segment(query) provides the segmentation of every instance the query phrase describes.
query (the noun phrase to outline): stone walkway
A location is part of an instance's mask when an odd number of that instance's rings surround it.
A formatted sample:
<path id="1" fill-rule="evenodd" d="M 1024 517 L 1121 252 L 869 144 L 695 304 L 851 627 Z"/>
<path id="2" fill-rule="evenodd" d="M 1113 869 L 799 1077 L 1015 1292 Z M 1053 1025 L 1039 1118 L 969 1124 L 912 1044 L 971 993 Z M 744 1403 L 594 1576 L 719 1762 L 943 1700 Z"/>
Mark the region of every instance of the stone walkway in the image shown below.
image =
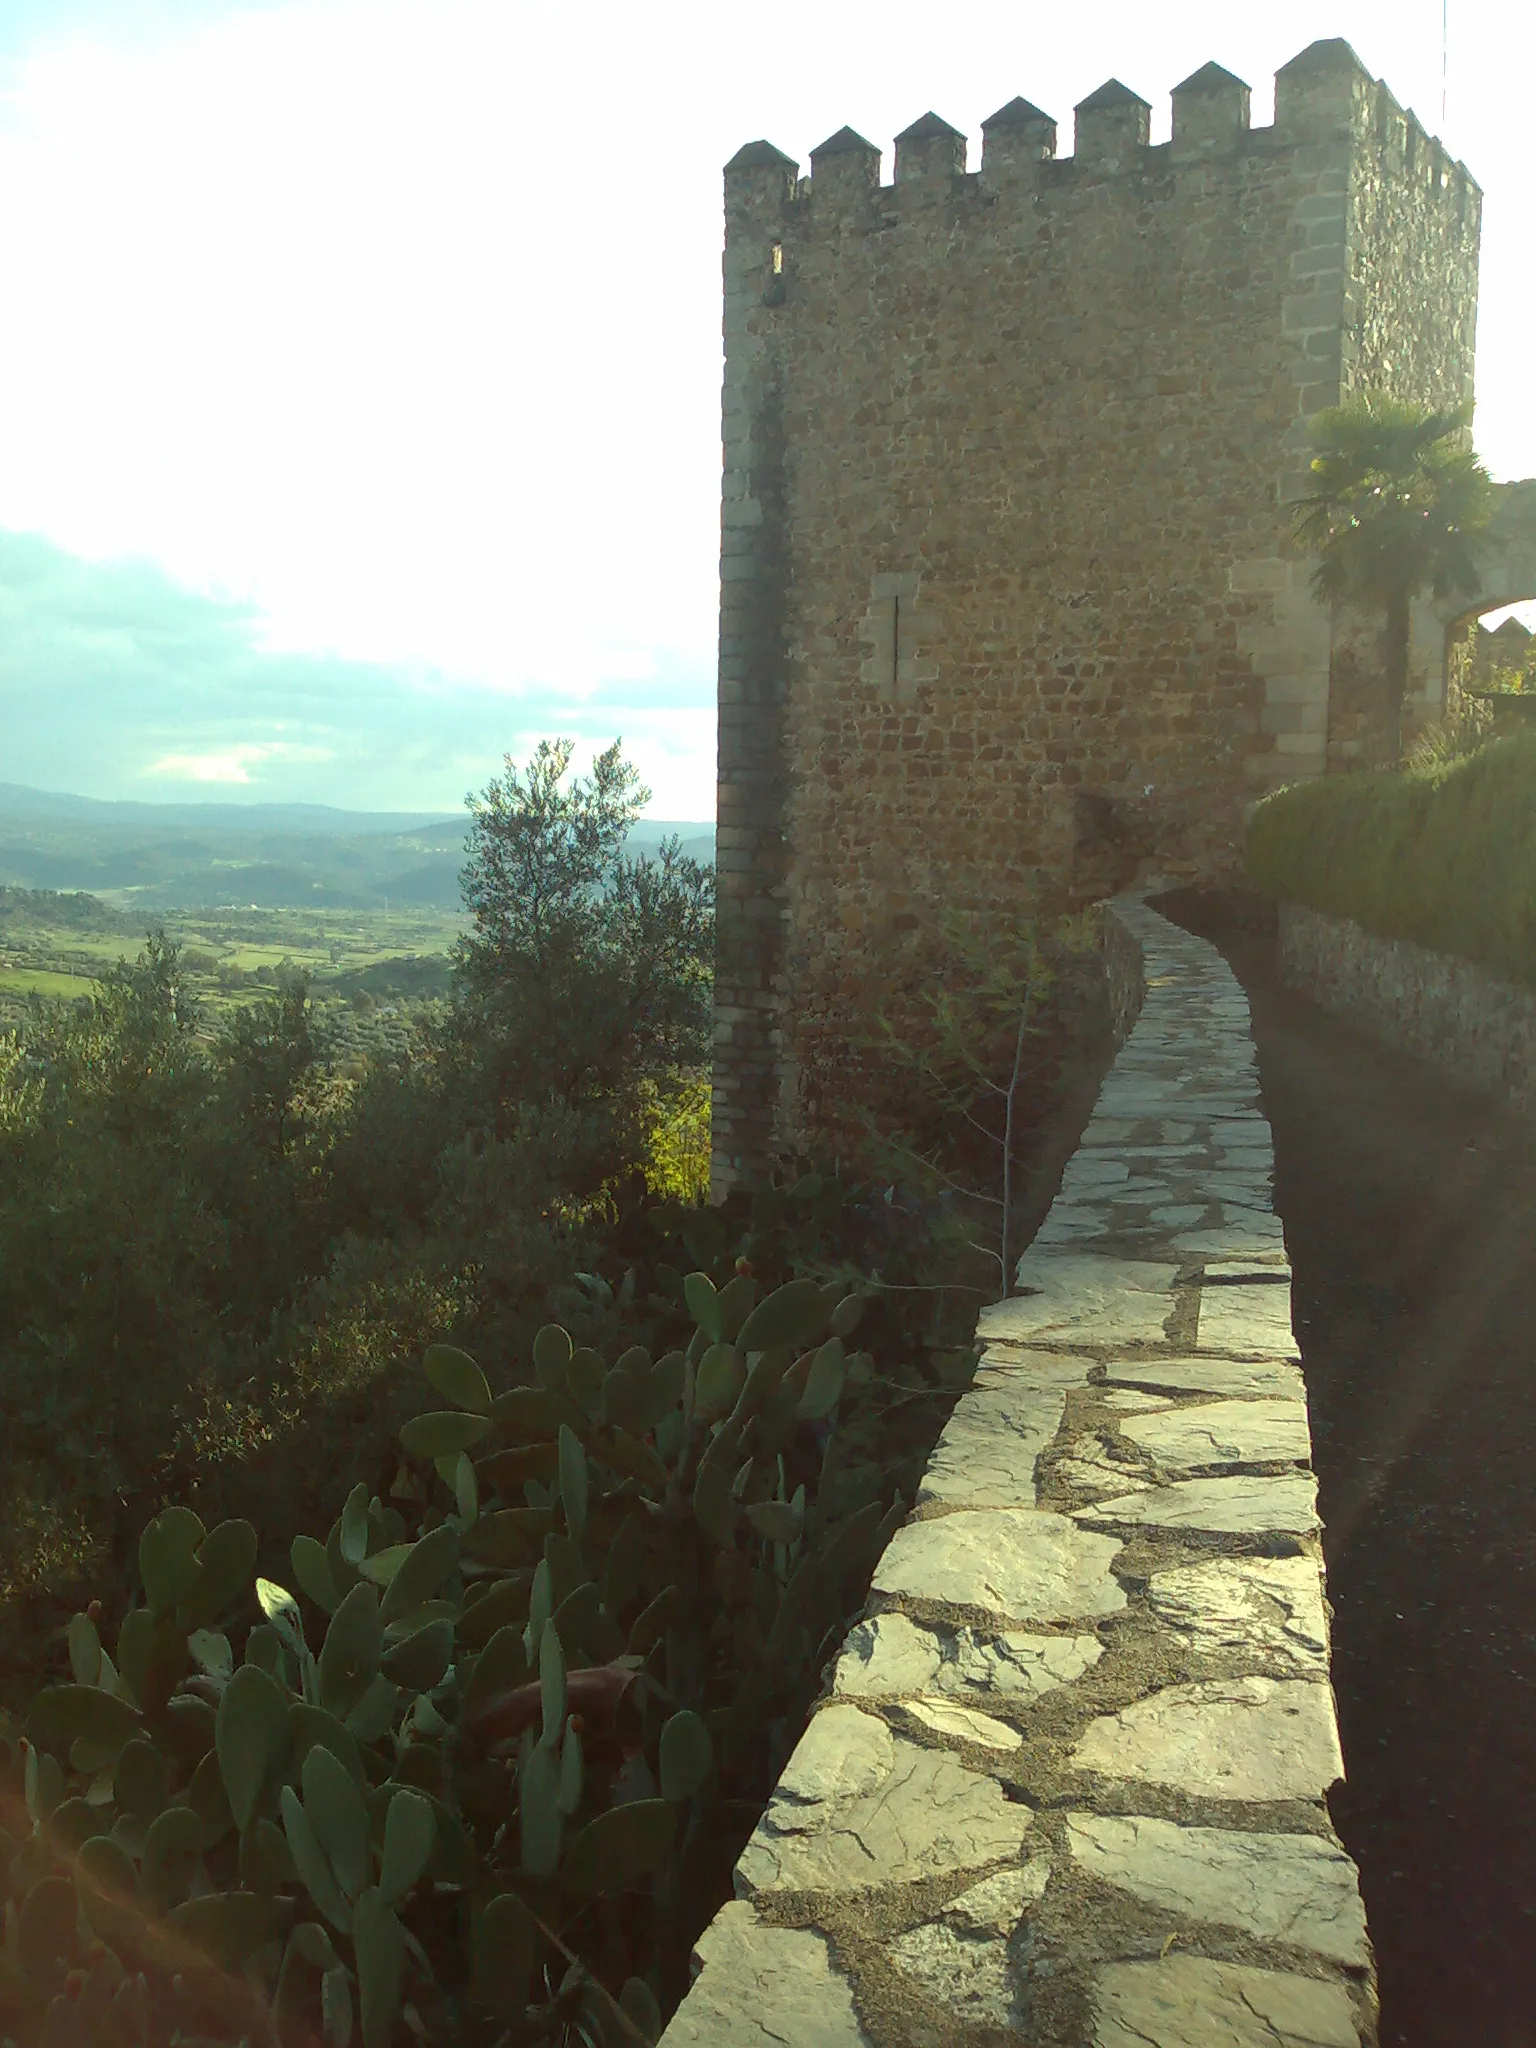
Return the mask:
<path id="1" fill-rule="evenodd" d="M 737 1893 L 698 1942 L 699 1977 L 663 2037 L 664 2048 L 959 2048 L 1011 2039 L 1038 2048 L 1358 2048 L 1375 2040 L 1374 1974 L 1355 1872 L 1331 1828 L 1324 1796 L 1342 1771 L 1328 1671 L 1328 1636 L 1304 1386 L 1291 1330 L 1285 1241 L 1269 1200 L 1272 1162 L 1243 994 L 1218 953 L 1133 900 L 1112 907 L 1142 949 L 1147 995 L 1043 1227 L 1018 1268 L 1020 1293 L 982 1313 L 983 1360 L 932 1456 L 914 1511 L 877 1566 L 867 1611 L 737 1868 Z"/>

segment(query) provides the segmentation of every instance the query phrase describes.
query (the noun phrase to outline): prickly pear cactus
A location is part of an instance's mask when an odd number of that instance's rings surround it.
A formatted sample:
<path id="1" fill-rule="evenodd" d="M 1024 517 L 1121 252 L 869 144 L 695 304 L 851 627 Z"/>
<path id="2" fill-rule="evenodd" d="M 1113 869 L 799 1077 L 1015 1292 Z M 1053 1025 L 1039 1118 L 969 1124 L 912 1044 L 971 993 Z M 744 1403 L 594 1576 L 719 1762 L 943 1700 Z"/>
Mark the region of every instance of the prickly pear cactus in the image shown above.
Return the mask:
<path id="1" fill-rule="evenodd" d="M 42 1690 L 0 1748 L 1 2037 L 21 2048 L 156 2048 L 174 2041 L 377 2048 L 410 2041 L 644 2043 L 661 2031 L 654 1954 L 686 1903 L 688 1859 L 708 1843 L 720 1787 L 767 1790 L 780 1759 L 766 1744 L 790 1674 L 806 1672 L 900 1512 L 872 1502 L 837 1518 L 822 1497 L 841 1403 L 869 1366 L 845 1348 L 859 1310 L 846 1287 L 800 1278 L 760 1298 L 749 1274 L 719 1287 L 702 1271 L 680 1280 L 693 1328 L 686 1346 L 656 1357 L 634 1346 L 610 1363 L 552 1324 L 537 1332 L 526 1379 L 497 1392 L 465 1352 L 436 1345 L 423 1361 L 436 1405 L 404 1426 L 399 1470 L 388 1501 L 354 1486 L 328 1532 L 293 1539 L 287 1585 L 256 1577 L 257 1533 L 244 1521 L 208 1529 L 186 1508 L 170 1507 L 144 1530 L 138 1558 L 143 1597 L 106 1646 L 93 1616 L 77 1614 L 68 1631 L 69 1677 Z"/>

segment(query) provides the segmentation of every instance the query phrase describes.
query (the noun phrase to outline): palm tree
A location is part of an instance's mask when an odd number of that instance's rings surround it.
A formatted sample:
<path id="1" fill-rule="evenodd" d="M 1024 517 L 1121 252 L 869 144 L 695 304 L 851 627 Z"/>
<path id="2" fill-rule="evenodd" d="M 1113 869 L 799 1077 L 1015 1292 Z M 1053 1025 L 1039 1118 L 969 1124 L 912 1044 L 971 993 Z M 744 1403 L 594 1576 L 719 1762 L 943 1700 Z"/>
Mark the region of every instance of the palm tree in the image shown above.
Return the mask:
<path id="1" fill-rule="evenodd" d="M 1318 597 L 1330 603 L 1345 601 L 1385 613 L 1383 655 L 1393 756 L 1401 749 L 1402 712 L 1409 674 L 1411 601 L 1427 592 L 1440 600 L 1454 593 L 1475 596 L 1481 587 L 1472 538 L 1487 524 L 1492 510 L 1493 484 L 1467 439 L 1472 404 L 1436 409 L 1380 394 L 1363 394 L 1323 412 L 1313 421 L 1315 491 L 1295 505 L 1294 535 L 1299 545 L 1318 557 L 1311 582 Z"/>

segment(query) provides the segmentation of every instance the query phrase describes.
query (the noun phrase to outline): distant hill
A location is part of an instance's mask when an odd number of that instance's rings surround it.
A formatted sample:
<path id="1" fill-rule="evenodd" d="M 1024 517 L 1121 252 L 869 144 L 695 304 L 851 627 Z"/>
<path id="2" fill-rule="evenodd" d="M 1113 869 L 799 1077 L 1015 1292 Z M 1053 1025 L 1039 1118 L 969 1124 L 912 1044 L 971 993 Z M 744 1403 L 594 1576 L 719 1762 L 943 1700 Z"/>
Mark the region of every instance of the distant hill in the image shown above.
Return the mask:
<path id="1" fill-rule="evenodd" d="M 0 783 L 0 887 L 61 892 L 86 891 L 133 912 L 219 906 L 374 908 L 388 905 L 451 909 L 457 906 L 466 822 L 464 814 L 355 812 L 318 805 L 108 802 Z M 636 823 L 629 843 L 634 854 L 645 854 L 674 832 L 694 859 L 714 860 L 713 826 L 646 819 Z"/>
<path id="2" fill-rule="evenodd" d="M 138 932 L 138 921 L 87 893 L 34 890 L 0 885 L 0 935 L 27 931 Z"/>

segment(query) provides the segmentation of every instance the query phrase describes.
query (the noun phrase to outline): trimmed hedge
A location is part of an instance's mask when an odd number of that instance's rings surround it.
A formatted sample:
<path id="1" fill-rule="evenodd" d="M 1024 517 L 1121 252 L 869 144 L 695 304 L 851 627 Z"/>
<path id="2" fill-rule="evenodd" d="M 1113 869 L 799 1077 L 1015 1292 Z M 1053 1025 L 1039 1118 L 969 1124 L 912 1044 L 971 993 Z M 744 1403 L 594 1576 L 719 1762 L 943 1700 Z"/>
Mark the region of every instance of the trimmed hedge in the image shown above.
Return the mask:
<path id="1" fill-rule="evenodd" d="M 1257 805 L 1248 828 L 1247 861 L 1250 877 L 1274 896 L 1352 921 L 1373 933 L 1468 958 L 1508 980 L 1536 987 L 1536 733 L 1496 741 L 1452 763 L 1319 779 L 1281 789 Z"/>

